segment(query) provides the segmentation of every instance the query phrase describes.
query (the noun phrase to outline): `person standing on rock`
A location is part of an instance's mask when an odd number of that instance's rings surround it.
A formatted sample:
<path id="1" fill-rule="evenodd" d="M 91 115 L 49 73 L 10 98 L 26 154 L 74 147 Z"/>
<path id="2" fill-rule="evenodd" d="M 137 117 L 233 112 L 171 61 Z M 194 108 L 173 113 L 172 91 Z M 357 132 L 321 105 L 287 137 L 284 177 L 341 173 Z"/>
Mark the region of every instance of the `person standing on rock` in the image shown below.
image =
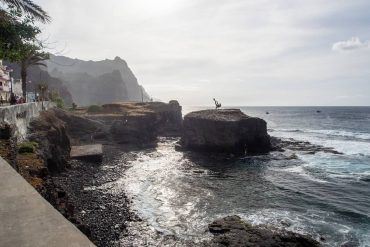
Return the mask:
<path id="1" fill-rule="evenodd" d="M 213 99 L 215 103 L 216 110 L 221 107 L 221 103 L 219 103 L 214 97 Z"/>

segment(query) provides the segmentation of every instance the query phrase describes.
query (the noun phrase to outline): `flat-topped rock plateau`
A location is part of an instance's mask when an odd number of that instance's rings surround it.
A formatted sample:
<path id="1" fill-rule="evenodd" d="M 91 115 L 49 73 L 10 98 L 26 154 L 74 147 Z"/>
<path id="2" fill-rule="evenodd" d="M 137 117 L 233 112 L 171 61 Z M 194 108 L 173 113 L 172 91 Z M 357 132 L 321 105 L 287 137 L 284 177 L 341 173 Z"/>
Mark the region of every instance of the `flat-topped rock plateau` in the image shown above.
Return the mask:
<path id="1" fill-rule="evenodd" d="M 75 113 L 86 118 L 100 122 L 105 126 L 108 133 L 115 142 L 124 143 L 130 143 L 141 144 L 152 143 L 156 141 L 157 136 L 180 136 L 182 123 L 182 118 L 181 107 L 177 101 L 173 100 L 168 103 L 158 102 L 120 102 L 108 104 L 100 106 L 94 111 L 89 111 L 89 109 L 78 109 Z"/>
<path id="2" fill-rule="evenodd" d="M 71 147 L 70 158 L 72 159 L 89 160 L 98 162 L 102 160 L 103 154 L 103 149 L 102 144 L 93 144 L 89 145 L 77 146 L 73 146 Z"/>
<path id="3" fill-rule="evenodd" d="M 263 119 L 247 116 L 239 109 L 224 109 L 220 110 L 206 110 L 191 112 L 184 117 L 183 126 L 182 143 L 183 147 L 198 151 L 209 151 L 231 153 L 241 155 L 248 153 L 265 153 L 271 150 L 270 138 L 267 132 L 267 124 Z"/>

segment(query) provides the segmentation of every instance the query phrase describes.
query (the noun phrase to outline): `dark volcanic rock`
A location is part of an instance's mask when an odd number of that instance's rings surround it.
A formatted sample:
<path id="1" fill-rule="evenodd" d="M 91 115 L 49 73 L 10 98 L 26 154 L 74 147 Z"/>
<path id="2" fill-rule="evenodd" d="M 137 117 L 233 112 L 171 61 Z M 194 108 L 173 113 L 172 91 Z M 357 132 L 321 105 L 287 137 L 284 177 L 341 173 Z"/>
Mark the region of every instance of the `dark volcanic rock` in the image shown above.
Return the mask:
<path id="1" fill-rule="evenodd" d="M 5 123 L 1 123 L 0 126 L 0 139 L 9 139 L 14 135 L 15 127 L 11 125 Z"/>
<path id="2" fill-rule="evenodd" d="M 209 230 L 214 236 L 211 246 L 215 246 L 256 247 L 262 247 L 260 246 L 269 247 L 310 247 L 321 246 L 319 243 L 310 237 L 292 232 L 273 228 L 266 226 L 253 226 L 245 222 L 243 222 L 239 216 L 229 216 L 215 221 L 209 225 Z"/>
<path id="3" fill-rule="evenodd" d="M 126 169 L 127 161 L 133 159 L 132 155 L 125 146 L 115 146 L 106 145 L 104 151 L 103 164 L 108 164 L 112 167 L 108 169 L 102 169 L 101 165 L 86 161 L 72 160 L 70 162 L 71 168 L 65 172 L 57 174 L 52 178 L 52 182 L 64 190 L 68 196 L 68 201 L 72 203 L 74 207 L 74 218 L 81 224 L 76 224 L 78 228 L 84 232 L 88 230 L 87 234 L 96 246 L 103 247 L 134 246 L 132 245 L 121 245 L 119 241 L 123 234 L 127 234 L 127 227 L 130 222 L 139 219 L 129 210 L 129 200 L 123 191 L 113 195 L 112 196 L 110 183 L 119 179 L 122 175 L 122 170 Z"/>
<path id="4" fill-rule="evenodd" d="M 213 151 L 241 154 L 250 153 L 264 153 L 270 151 L 270 138 L 267 132 L 266 122 L 261 119 L 247 116 L 238 109 L 228 109 L 226 110 L 207 110 L 192 112 L 188 114 L 184 117 L 182 143 L 184 147 L 196 150 Z"/>
<path id="5" fill-rule="evenodd" d="M 332 154 L 343 155 L 343 153 L 338 151 L 331 147 L 326 147 L 321 145 L 313 144 L 309 142 L 305 141 L 301 141 L 290 138 L 286 139 L 271 137 L 271 139 L 272 149 L 275 151 L 279 151 L 283 152 L 287 149 L 294 151 L 299 151 L 304 152 L 307 154 L 315 154 L 318 152 L 330 153 Z"/>
<path id="6" fill-rule="evenodd" d="M 159 135 L 164 136 L 180 136 L 180 132 L 182 128 L 182 108 L 179 103 L 175 100 L 171 100 L 168 104 L 160 102 L 154 102 L 148 105 L 148 108 L 156 113 L 156 123 L 158 127 Z"/>
<path id="7" fill-rule="evenodd" d="M 113 121 L 110 131 L 114 139 L 119 143 L 124 143 L 145 144 L 150 143 L 155 141 L 157 136 L 158 130 L 155 120 L 156 120 L 154 113 L 147 113 L 143 114 L 137 114 L 128 116 L 124 116 L 120 119 Z"/>

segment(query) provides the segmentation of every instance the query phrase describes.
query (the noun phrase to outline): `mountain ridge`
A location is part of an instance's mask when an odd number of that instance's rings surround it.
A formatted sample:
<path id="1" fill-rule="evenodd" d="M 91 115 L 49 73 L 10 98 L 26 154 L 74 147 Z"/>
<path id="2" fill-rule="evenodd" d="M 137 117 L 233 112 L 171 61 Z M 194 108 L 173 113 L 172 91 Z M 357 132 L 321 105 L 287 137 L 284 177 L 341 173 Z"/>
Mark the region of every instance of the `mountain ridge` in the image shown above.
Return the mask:
<path id="1" fill-rule="evenodd" d="M 58 56 L 52 55 L 48 61 L 46 61 L 47 69 L 51 76 L 58 78 L 64 81 L 72 96 L 75 103 L 82 105 L 109 103 L 116 101 L 148 101 L 150 98 L 143 87 L 139 84 L 137 79 L 125 60 L 117 56 L 113 59 L 108 59 L 96 61 L 91 60 L 87 61 L 76 58 L 71 58 L 64 56 Z"/>

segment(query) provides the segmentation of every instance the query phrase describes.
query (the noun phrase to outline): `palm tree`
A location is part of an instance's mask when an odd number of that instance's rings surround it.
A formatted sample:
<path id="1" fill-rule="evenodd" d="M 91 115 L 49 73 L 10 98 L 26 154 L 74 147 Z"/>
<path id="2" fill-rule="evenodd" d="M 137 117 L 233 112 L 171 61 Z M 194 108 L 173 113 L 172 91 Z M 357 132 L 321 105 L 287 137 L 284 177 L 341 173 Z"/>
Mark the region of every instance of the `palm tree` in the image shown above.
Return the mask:
<path id="1" fill-rule="evenodd" d="M 47 12 L 43 10 L 40 6 L 36 4 L 31 0 L 0 0 L 0 2 L 4 3 L 5 5 L 10 6 L 16 7 L 22 10 L 36 19 L 44 23 L 49 22 L 50 22 L 51 19 Z"/>
<path id="2" fill-rule="evenodd" d="M 23 97 L 26 98 L 26 86 L 27 78 L 28 68 L 32 66 L 45 66 L 46 68 L 46 64 L 43 62 L 48 59 L 49 59 L 49 53 L 39 52 L 31 49 L 27 55 L 26 54 L 20 62 L 19 62 L 21 70 L 21 75 L 22 85 Z"/>

